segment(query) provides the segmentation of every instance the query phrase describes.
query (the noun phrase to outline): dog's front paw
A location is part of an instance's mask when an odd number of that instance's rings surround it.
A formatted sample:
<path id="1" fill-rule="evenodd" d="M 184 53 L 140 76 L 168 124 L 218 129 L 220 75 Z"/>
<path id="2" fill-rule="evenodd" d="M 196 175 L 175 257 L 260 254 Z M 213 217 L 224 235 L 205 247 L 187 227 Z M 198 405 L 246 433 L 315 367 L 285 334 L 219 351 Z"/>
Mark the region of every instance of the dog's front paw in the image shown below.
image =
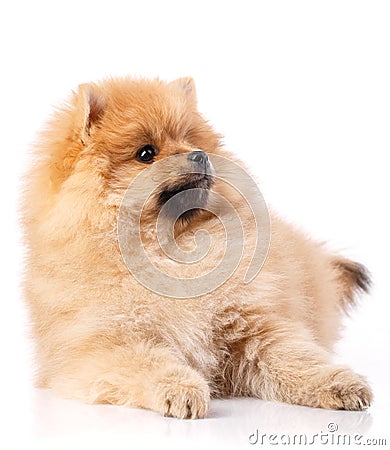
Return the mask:
<path id="1" fill-rule="evenodd" d="M 203 387 L 184 385 L 180 385 L 176 386 L 172 386 L 164 390 L 163 391 L 161 401 L 161 411 L 165 417 L 174 417 L 182 419 L 196 419 L 205 417 L 209 404 L 209 393 L 202 388 Z"/>
<path id="2" fill-rule="evenodd" d="M 159 385 L 159 390 L 156 395 L 156 409 L 165 416 L 183 419 L 195 419 L 205 417 L 208 410 L 210 399 L 209 387 L 204 379 L 194 371 L 188 368 L 187 370 L 174 371 L 164 376 Z"/>
<path id="3" fill-rule="evenodd" d="M 372 401 L 373 397 L 371 390 L 364 377 L 355 373 L 348 369 L 339 368 L 325 375 L 319 388 L 316 395 L 319 405 L 312 405 L 328 409 L 336 409 L 356 411 L 360 411 L 369 407 Z"/>

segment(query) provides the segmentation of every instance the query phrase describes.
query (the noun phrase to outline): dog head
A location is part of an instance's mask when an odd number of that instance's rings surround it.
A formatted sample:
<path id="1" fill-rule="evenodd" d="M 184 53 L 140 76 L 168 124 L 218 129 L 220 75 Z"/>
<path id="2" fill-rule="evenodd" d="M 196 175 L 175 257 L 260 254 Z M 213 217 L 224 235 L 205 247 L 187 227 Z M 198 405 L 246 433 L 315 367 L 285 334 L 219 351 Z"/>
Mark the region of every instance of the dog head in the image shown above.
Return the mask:
<path id="1" fill-rule="evenodd" d="M 195 87 L 192 79 L 184 78 L 168 83 L 157 80 L 138 80 L 124 78 L 107 80 L 99 84 L 82 84 L 74 94 L 69 109 L 58 114 L 49 130 L 49 140 L 53 141 L 50 152 L 50 185 L 52 190 L 64 194 L 66 190 L 78 193 L 79 197 L 89 194 L 95 203 L 104 203 L 106 207 L 118 207 L 129 185 L 144 171 L 149 171 L 146 179 L 153 183 L 153 190 L 146 206 L 148 215 L 156 215 L 166 204 L 165 213 L 188 219 L 207 203 L 208 193 L 213 184 L 213 170 L 209 155 L 220 150 L 220 137 L 200 114 L 197 110 Z M 130 197 L 135 201 L 128 207 L 139 208 L 136 189 Z M 156 169 L 150 170 L 155 165 Z"/>

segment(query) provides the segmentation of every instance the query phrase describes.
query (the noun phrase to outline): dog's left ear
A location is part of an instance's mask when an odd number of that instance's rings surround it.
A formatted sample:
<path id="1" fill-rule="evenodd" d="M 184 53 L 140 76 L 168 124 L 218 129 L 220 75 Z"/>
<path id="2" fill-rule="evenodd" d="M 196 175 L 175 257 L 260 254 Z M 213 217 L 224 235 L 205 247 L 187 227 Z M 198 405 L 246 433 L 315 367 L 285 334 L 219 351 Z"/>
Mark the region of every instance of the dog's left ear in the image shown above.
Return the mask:
<path id="1" fill-rule="evenodd" d="M 175 80 L 168 84 L 180 93 L 185 95 L 189 101 L 193 102 L 195 105 L 197 101 L 196 94 L 196 90 L 194 80 L 190 77 L 184 77 Z"/>
<path id="2" fill-rule="evenodd" d="M 103 93 L 95 84 L 89 83 L 91 84 L 83 84 L 78 87 L 77 98 L 77 106 L 79 114 L 80 126 L 80 137 L 83 143 L 85 143 L 90 135 L 91 127 L 99 121 L 103 114 L 106 105 L 106 101 Z"/>

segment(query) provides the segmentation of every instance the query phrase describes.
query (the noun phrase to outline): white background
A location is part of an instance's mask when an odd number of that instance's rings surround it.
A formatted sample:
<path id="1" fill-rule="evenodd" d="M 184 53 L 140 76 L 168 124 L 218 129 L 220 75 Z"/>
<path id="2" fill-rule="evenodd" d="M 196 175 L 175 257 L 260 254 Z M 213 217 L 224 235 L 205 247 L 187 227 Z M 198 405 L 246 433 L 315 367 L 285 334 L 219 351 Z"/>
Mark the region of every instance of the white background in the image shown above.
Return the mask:
<path id="1" fill-rule="evenodd" d="M 212 445 L 216 448 L 250 448 L 248 437 L 258 428 L 261 432 L 318 433 L 325 431 L 329 422 L 338 423 L 340 433 L 364 433 L 373 438 L 389 437 L 387 426 L 390 414 L 389 363 L 389 221 L 390 65 L 390 4 L 386 1 L 200 1 L 80 1 L 62 2 L 24 1 L 2 2 L 0 14 L 1 52 L 1 221 L 1 365 L 0 448 L 137 448 Z M 29 146 L 53 107 L 64 99 L 80 83 L 108 76 L 127 74 L 167 79 L 190 75 L 196 80 L 200 110 L 225 137 L 226 146 L 247 161 L 258 178 L 266 200 L 284 216 L 347 255 L 366 263 L 373 275 L 376 286 L 347 324 L 344 339 L 339 343 L 337 359 L 367 375 L 374 389 L 375 403 L 367 413 L 325 411 L 248 399 L 213 401 L 209 417 L 201 421 L 182 421 L 160 418 L 156 413 L 106 406 L 88 406 L 55 398 L 50 393 L 32 389 L 31 348 L 27 338 L 27 318 L 21 302 L 18 286 L 22 270 L 22 250 L 16 212 L 20 177 L 27 163 Z"/>

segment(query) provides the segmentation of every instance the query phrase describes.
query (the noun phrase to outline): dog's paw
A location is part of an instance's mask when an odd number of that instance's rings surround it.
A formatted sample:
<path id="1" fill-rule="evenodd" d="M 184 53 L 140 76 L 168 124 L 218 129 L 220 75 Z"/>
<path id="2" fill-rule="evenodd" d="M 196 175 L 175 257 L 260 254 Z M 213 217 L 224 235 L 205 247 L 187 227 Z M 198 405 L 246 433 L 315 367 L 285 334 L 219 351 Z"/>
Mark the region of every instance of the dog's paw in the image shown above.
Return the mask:
<path id="1" fill-rule="evenodd" d="M 328 409 L 336 409 L 343 410 L 360 411 L 369 407 L 372 401 L 373 397 L 371 390 L 364 377 L 355 373 L 348 369 L 343 369 L 339 368 L 325 375 L 315 395 L 319 405 L 312 405 Z"/>
<path id="2" fill-rule="evenodd" d="M 208 384 L 196 373 L 190 369 L 183 371 L 176 371 L 165 376 L 163 380 L 159 383 L 159 391 L 157 395 L 156 409 L 165 416 L 183 419 L 195 419 L 205 417 L 208 410 L 210 399 L 210 394 Z"/>
<path id="3" fill-rule="evenodd" d="M 209 401 L 209 394 L 203 388 L 194 386 L 179 386 L 171 387 L 164 391 L 162 401 L 162 412 L 164 416 L 185 419 L 196 419 L 205 417 L 208 409 Z"/>

